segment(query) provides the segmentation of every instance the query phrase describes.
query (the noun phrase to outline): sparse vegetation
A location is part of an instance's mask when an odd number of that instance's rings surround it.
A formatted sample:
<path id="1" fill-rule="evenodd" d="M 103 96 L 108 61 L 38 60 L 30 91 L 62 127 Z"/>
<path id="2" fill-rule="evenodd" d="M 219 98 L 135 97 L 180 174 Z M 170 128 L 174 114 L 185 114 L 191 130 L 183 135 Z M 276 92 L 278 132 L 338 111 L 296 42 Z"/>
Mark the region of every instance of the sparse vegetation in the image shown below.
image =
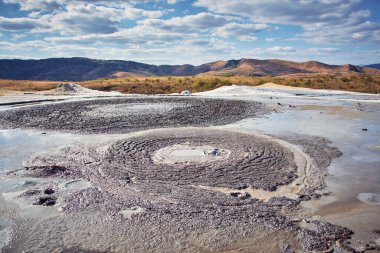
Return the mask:
<path id="1" fill-rule="evenodd" d="M 88 88 L 106 91 L 112 90 L 124 93 L 141 93 L 145 94 L 164 93 L 163 94 L 180 92 L 184 90 L 188 90 L 195 92 L 211 90 L 219 87 L 231 85 L 242 85 L 255 86 L 270 82 L 285 85 L 309 88 L 344 90 L 371 93 L 380 93 L 380 76 L 338 75 L 316 75 L 314 76 L 302 76 L 266 77 L 238 76 L 203 76 L 181 77 L 135 77 L 132 82 L 129 78 L 124 78 L 110 79 L 106 82 L 102 82 L 98 80 L 82 82 L 81 85 Z"/>
<path id="2" fill-rule="evenodd" d="M 229 76 L 198 76 L 176 77 L 172 76 L 162 77 L 127 77 L 111 79 L 102 79 L 80 82 L 78 83 L 84 87 L 104 91 L 118 91 L 124 93 L 159 94 L 179 93 L 184 90 L 195 92 L 211 90 L 219 87 L 231 85 L 242 85 L 255 86 L 270 82 L 283 85 L 298 87 L 342 90 L 363 92 L 370 93 L 380 93 L 380 76 L 346 75 L 337 74 L 335 75 L 294 75 L 278 77 Z M 24 81 L 0 80 L 0 94 L 6 91 L 18 91 L 27 92 L 47 90 L 55 88 L 59 82 L 37 81 Z"/>
<path id="3" fill-rule="evenodd" d="M 10 91 L 30 92 L 47 90 L 55 88 L 60 82 L 46 81 L 39 81 L 19 80 L 0 80 L 0 94 L 2 93 L 4 94 Z"/>

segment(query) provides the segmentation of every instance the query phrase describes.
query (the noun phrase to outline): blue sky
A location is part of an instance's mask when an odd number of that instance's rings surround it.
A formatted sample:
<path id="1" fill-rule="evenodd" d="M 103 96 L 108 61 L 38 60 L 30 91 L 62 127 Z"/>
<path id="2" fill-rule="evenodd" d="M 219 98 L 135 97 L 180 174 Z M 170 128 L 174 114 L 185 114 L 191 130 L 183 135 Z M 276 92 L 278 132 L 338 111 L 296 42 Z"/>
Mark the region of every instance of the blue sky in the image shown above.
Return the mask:
<path id="1" fill-rule="evenodd" d="M 55 57 L 85 57 L 101 59 L 113 59 L 130 60 L 154 64 L 201 64 L 210 61 L 246 58 L 267 59 L 276 58 L 297 61 L 316 60 L 332 64 L 367 64 L 380 62 L 380 1 L 376 0 L 207 0 L 188 1 L 184 0 L 110 0 L 106 1 L 96 0 L 0 0 L 0 58 L 10 58 L 35 59 Z"/>

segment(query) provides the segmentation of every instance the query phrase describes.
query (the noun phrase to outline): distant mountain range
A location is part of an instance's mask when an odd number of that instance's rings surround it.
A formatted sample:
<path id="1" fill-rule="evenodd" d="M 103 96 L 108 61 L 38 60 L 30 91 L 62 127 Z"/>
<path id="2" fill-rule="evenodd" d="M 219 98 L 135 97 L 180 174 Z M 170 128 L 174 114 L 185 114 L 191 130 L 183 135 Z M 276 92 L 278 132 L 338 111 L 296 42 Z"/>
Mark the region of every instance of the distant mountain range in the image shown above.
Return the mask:
<path id="1" fill-rule="evenodd" d="M 376 64 L 366 65 L 364 67 L 368 68 L 372 68 L 380 70 L 380 63 Z"/>
<path id="2" fill-rule="evenodd" d="M 345 65 L 330 65 L 315 61 L 301 62 L 302 63 L 274 59 L 268 60 L 245 59 L 224 61 L 218 61 L 195 66 L 186 64 L 184 65 L 153 65 L 140 63 L 132 61 L 110 60 L 99 60 L 84 58 L 49 58 L 51 59 L 31 60 L 6 59 L 0 60 L 0 79 L 31 80 L 74 81 L 92 80 L 92 79 L 128 76 L 187 76 L 203 74 L 204 75 L 239 75 L 262 76 L 277 76 L 293 74 L 337 73 L 365 74 L 370 75 L 380 75 L 380 71 L 373 68 L 355 66 L 347 64 Z M 380 65 L 370 65 L 375 67 Z"/>

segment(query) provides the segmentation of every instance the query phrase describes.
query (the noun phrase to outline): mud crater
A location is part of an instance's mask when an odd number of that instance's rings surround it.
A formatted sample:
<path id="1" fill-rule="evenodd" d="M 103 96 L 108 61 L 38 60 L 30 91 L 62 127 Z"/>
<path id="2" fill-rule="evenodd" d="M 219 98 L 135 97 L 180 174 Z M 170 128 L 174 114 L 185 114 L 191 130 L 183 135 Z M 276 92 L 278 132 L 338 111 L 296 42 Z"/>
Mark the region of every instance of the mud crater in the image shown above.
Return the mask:
<path id="1" fill-rule="evenodd" d="M 179 185 L 200 185 L 224 187 L 239 188 L 253 187 L 268 190 L 275 190 L 278 185 L 290 184 L 296 177 L 297 167 L 293 159 L 293 152 L 271 140 L 247 134 L 220 130 L 211 130 L 196 129 L 198 130 L 168 131 L 161 131 L 157 133 L 151 133 L 118 141 L 112 144 L 107 151 L 100 167 L 103 173 L 115 179 L 132 178 L 137 182 L 172 183 Z"/>

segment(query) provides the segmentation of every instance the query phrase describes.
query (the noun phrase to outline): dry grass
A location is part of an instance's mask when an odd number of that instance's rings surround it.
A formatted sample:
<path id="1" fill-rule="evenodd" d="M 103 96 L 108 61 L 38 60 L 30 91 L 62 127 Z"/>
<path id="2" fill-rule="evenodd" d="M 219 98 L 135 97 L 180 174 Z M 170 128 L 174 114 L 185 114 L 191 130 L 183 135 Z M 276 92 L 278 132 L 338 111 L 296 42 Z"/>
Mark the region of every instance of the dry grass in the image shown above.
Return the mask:
<path id="1" fill-rule="evenodd" d="M 104 91 L 118 91 L 124 93 L 155 94 L 161 94 L 178 93 L 184 90 L 188 90 L 195 92 L 211 90 L 222 86 L 235 84 L 240 85 L 257 86 L 269 82 L 290 86 L 310 88 L 344 90 L 371 93 L 380 93 L 380 76 L 337 75 L 329 75 L 316 75 L 312 76 L 302 75 L 298 75 L 279 77 L 261 77 L 239 76 L 199 76 L 177 77 L 126 77 L 111 79 L 103 79 L 81 82 L 79 84 L 88 88 Z M 54 88 L 60 82 L 38 81 L 24 81 L 0 80 L 0 93 L 7 90 L 29 92 L 46 90 Z"/>
<path id="2" fill-rule="evenodd" d="M 33 81 L 13 80 L 0 80 L 0 94 L 2 93 L 6 93 L 9 91 L 30 92 L 47 90 L 55 88 L 59 82 L 41 81 Z"/>
<path id="3" fill-rule="evenodd" d="M 222 86 L 235 84 L 244 85 L 252 84 L 252 79 L 248 77 L 240 77 L 237 79 L 233 80 L 227 77 L 202 77 L 198 76 L 180 77 L 173 77 L 170 76 L 166 77 L 128 77 L 112 79 L 102 79 L 94 81 L 89 81 L 81 83 L 81 85 L 88 88 L 106 91 L 118 91 L 124 93 L 158 94 L 179 93 L 184 90 L 188 90 L 192 92 L 211 90 Z"/>
<path id="4" fill-rule="evenodd" d="M 380 76 L 374 76 L 352 75 L 331 75 L 325 74 L 327 75 L 303 76 L 294 76 L 279 78 L 273 78 L 274 83 L 297 87 L 311 88 L 316 89 L 321 89 L 342 90 L 359 92 L 370 93 L 380 93 Z"/>
<path id="5" fill-rule="evenodd" d="M 320 89 L 329 89 L 353 91 L 371 93 L 380 93 L 380 76 L 335 75 L 316 75 L 312 76 L 295 76 L 273 77 L 261 77 L 239 76 L 224 77 L 218 76 L 165 77 L 131 77 L 111 79 L 103 79 L 92 81 L 82 82 L 81 84 L 88 88 L 106 91 L 118 91 L 124 93 L 140 93 L 144 94 L 165 93 L 171 93 L 180 92 L 184 90 L 188 90 L 195 92 L 211 90 L 222 86 L 235 84 L 240 85 L 257 86 L 269 82 L 290 86 Z"/>

